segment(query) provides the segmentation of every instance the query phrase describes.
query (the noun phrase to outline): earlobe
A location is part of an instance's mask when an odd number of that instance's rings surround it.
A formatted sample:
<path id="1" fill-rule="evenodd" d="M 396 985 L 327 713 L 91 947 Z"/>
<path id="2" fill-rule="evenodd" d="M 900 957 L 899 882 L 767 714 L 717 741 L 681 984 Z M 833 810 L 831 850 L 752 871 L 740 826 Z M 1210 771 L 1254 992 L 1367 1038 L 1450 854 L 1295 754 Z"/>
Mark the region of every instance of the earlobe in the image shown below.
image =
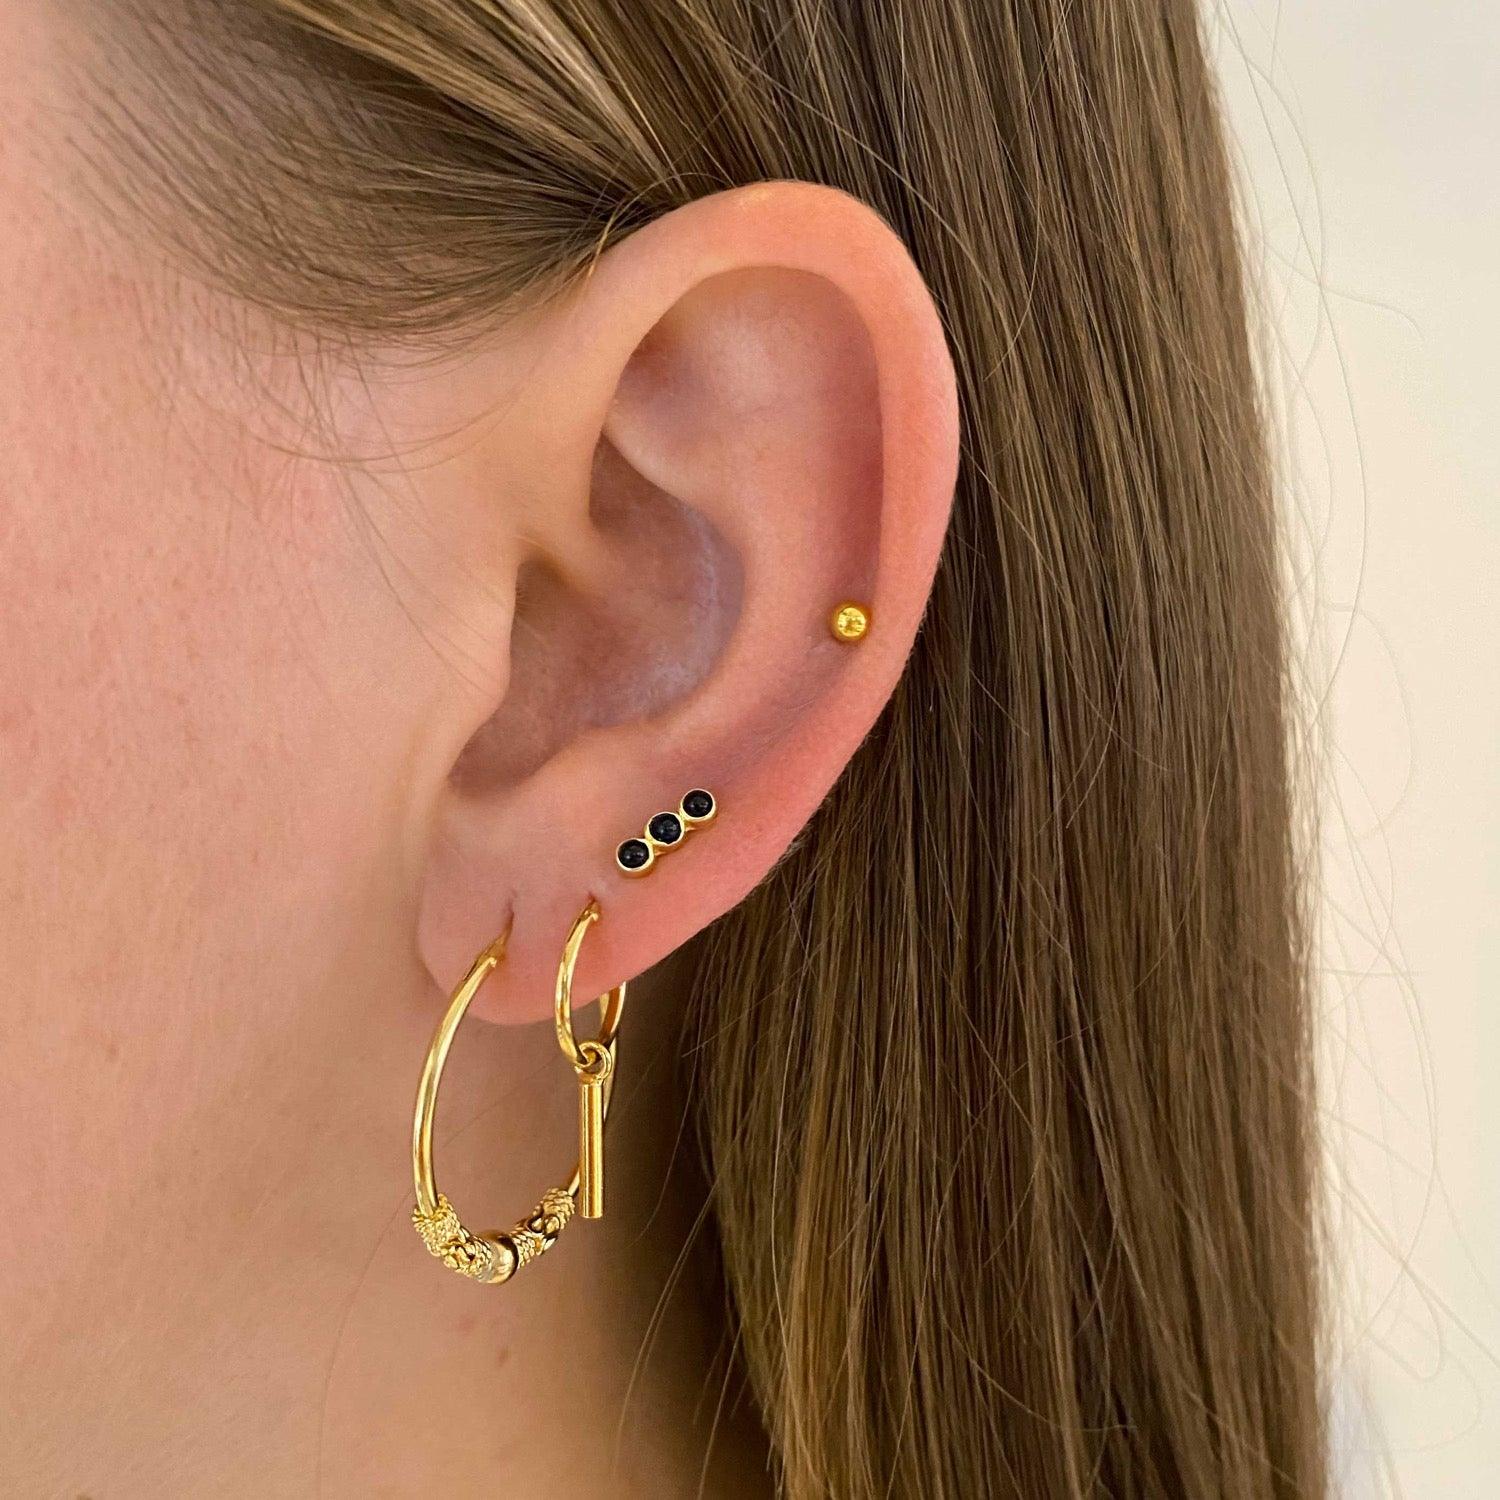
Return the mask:
<path id="1" fill-rule="evenodd" d="M 559 943 L 585 899 L 596 898 L 603 912 L 578 982 L 598 992 L 647 969 L 744 896 L 784 852 L 872 724 L 893 688 L 921 618 L 950 504 L 958 452 L 953 375 L 932 301 L 896 236 L 868 210 L 836 192 L 774 183 L 698 202 L 613 248 L 579 290 L 538 319 L 523 389 L 491 432 L 498 464 L 524 468 L 528 423 L 546 422 L 552 473 L 514 476 L 528 497 L 521 582 L 495 579 L 496 597 L 515 596 L 505 693 L 468 729 L 467 745 L 439 796 L 422 899 L 421 950 L 436 981 L 449 985 L 507 918 L 514 922 L 506 981 L 485 1007 L 490 1016 L 529 1021 L 546 1015 Z M 867 631 L 834 624 L 845 604 L 865 605 Z M 473 503 L 495 508 L 493 489 Z"/>

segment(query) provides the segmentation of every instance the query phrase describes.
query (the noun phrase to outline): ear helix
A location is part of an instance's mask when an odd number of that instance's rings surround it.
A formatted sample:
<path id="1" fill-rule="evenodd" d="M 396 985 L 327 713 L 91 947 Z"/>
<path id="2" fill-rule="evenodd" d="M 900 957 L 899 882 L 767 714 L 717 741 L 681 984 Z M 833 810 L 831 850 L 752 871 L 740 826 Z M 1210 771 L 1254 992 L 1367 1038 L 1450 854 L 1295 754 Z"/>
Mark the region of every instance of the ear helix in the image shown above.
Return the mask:
<path id="1" fill-rule="evenodd" d="M 716 800 L 710 792 L 700 788 L 686 792 L 675 812 L 663 811 L 652 816 L 640 837 L 628 838 L 616 848 L 616 865 L 622 874 L 632 877 L 645 876 L 654 867 L 657 857 L 679 846 L 691 832 L 712 822 L 718 811 Z"/>

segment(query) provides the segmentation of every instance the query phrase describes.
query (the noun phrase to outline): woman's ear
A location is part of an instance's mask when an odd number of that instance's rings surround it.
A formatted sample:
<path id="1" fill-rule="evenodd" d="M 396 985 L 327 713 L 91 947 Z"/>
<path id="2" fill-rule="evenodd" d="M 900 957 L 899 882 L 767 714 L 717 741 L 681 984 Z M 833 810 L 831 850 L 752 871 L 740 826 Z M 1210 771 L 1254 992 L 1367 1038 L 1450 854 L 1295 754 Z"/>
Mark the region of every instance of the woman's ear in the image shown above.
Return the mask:
<path id="1" fill-rule="evenodd" d="M 428 756 L 442 781 L 420 791 L 427 834 L 419 920 L 419 948 L 434 979 L 446 989 L 507 923 L 513 924 L 507 964 L 482 999 L 489 1017 L 530 1021 L 549 1012 L 557 957 L 573 919 L 591 896 L 603 909 L 579 966 L 580 993 L 597 993 L 650 967 L 740 900 L 782 855 L 864 737 L 894 688 L 922 617 L 949 512 L 959 445 L 954 375 L 932 299 L 895 233 L 869 209 L 833 190 L 780 182 L 726 193 L 675 211 L 609 250 L 570 294 L 519 320 L 456 377 L 485 417 L 428 483 L 445 491 L 435 513 L 455 519 L 468 562 L 453 607 L 468 623 L 482 666 L 440 694 Z M 619 870 L 616 849 L 695 788 L 713 793 L 718 815 L 632 879 Z M 847 601 L 868 607 L 871 627 L 856 645 L 835 638 L 830 618 Z"/>

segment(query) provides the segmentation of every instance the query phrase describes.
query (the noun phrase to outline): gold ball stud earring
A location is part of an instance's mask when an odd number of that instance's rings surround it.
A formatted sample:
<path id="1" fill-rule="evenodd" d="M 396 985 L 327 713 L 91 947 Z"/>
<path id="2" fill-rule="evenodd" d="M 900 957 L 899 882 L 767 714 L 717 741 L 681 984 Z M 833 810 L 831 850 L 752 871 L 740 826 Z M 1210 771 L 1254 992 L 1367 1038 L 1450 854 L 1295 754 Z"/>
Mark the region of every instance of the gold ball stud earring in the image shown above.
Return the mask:
<path id="1" fill-rule="evenodd" d="M 867 607 L 847 601 L 836 608 L 830 619 L 830 629 L 833 636 L 841 642 L 852 643 L 861 640 L 868 632 L 870 625 L 870 614 Z"/>

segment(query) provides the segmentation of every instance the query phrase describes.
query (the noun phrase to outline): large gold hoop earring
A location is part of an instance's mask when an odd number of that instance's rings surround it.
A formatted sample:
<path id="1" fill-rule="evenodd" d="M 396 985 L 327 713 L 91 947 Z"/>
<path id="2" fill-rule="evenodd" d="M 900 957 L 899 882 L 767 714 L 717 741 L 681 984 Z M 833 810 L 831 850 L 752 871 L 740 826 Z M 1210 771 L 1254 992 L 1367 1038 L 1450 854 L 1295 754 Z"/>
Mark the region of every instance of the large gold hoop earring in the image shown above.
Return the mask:
<path id="1" fill-rule="evenodd" d="M 434 1174 L 432 1137 L 439 1086 L 454 1036 L 473 999 L 503 959 L 510 929 L 483 951 L 453 994 L 429 1046 L 418 1087 L 413 1130 L 413 1166 L 416 1194 L 413 1223 L 430 1253 L 464 1277 L 490 1284 L 501 1284 L 551 1246 L 576 1212 L 584 1218 L 602 1218 L 604 1203 L 603 1134 L 613 1087 L 617 1037 L 627 991 L 624 983 L 602 996 L 599 1036 L 579 1042 L 572 1024 L 572 978 L 584 936 L 601 915 L 596 901 L 590 900 L 574 923 L 566 941 L 557 974 L 554 1010 L 558 1045 L 574 1069 L 579 1089 L 580 1155 L 567 1185 L 547 1191 L 533 1212 L 509 1230 L 475 1234 L 464 1226 L 447 1197 L 438 1190 Z"/>

